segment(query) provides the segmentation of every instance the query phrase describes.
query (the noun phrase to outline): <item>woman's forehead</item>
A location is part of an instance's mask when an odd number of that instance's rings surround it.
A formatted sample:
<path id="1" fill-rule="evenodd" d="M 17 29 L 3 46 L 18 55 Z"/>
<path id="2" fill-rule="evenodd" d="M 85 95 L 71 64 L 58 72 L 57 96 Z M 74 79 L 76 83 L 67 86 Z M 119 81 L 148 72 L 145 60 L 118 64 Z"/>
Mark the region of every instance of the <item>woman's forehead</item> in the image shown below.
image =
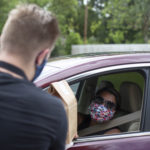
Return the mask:
<path id="1" fill-rule="evenodd" d="M 107 100 L 111 101 L 112 102 L 116 103 L 116 99 L 115 95 L 111 93 L 108 91 L 104 91 L 100 93 L 100 96 Z"/>

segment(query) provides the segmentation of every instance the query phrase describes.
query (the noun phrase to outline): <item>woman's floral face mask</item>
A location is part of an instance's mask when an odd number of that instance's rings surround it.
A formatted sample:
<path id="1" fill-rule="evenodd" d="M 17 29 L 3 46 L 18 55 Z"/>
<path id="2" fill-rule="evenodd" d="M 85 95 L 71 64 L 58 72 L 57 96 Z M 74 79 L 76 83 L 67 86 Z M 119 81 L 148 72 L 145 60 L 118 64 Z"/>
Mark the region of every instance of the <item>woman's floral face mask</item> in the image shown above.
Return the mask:
<path id="1" fill-rule="evenodd" d="M 115 110 L 112 110 L 105 107 L 104 104 L 100 104 L 93 102 L 92 102 L 89 107 L 89 110 L 91 118 L 96 121 L 101 123 L 109 120 L 112 119 L 115 113 Z"/>

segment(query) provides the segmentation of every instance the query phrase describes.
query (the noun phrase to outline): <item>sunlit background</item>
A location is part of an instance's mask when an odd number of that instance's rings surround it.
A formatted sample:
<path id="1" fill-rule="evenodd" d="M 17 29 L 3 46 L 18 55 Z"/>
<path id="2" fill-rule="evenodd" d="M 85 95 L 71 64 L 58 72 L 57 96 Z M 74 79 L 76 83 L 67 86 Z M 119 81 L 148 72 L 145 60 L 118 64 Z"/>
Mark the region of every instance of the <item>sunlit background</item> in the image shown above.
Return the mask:
<path id="1" fill-rule="evenodd" d="M 16 6 L 16 4 L 24 2 L 29 3 L 33 3 L 37 4 L 45 9 L 52 11 L 57 16 L 59 23 L 60 31 L 61 29 L 61 34 L 56 44 L 55 50 L 52 54 L 52 56 L 58 56 L 67 55 L 71 54 L 71 46 L 75 44 L 123 44 L 150 43 L 150 0 L 10 0 L 0 0 L 0 33 L 1 35 L 2 28 L 7 18 L 9 11 Z"/>

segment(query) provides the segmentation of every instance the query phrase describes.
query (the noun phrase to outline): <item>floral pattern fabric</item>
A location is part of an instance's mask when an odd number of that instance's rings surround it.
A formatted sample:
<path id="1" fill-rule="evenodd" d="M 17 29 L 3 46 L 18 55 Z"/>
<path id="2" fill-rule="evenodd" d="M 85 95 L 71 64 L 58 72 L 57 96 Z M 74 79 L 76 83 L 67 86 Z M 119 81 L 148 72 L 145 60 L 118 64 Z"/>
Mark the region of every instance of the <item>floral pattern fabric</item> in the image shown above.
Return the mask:
<path id="1" fill-rule="evenodd" d="M 96 121 L 101 123 L 109 120 L 112 119 L 113 115 L 114 117 L 115 110 L 113 110 L 106 108 L 103 104 L 99 104 L 94 102 L 92 102 L 89 107 L 89 110 L 91 118 Z"/>

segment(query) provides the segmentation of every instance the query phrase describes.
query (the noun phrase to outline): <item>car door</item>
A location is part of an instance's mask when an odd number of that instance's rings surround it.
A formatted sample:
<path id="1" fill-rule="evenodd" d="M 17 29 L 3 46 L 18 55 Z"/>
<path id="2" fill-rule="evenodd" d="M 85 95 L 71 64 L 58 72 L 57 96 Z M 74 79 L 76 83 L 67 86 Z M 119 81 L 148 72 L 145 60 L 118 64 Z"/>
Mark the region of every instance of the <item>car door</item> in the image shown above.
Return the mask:
<path id="1" fill-rule="evenodd" d="M 140 72 L 140 70 L 142 75 L 143 73 L 144 81 L 144 85 L 142 102 L 141 111 L 140 126 L 139 131 L 123 132 L 119 134 L 107 135 L 96 135 L 80 137 L 76 139 L 73 140 L 73 144 L 67 149 L 72 150 L 121 150 L 119 149 L 124 150 L 128 149 L 135 150 L 148 150 L 150 146 L 150 122 L 148 118 L 150 117 L 150 108 L 149 110 L 150 102 L 150 95 L 149 91 L 150 87 L 150 79 L 149 77 L 150 73 L 149 66 L 145 68 L 145 64 L 141 65 L 136 64 L 136 65 L 127 66 L 123 67 L 124 66 L 120 66 L 116 69 L 117 68 L 107 68 L 94 71 L 86 73 L 70 78 L 67 80 L 76 95 L 77 99 L 80 97 L 80 94 L 83 87 L 84 83 L 83 79 L 85 79 L 98 74 L 100 73 L 101 75 L 106 74 L 113 73 L 120 71 L 122 72 L 127 71 L 134 71 Z"/>
<path id="2" fill-rule="evenodd" d="M 135 150 L 148 150 L 150 145 L 150 132 L 147 132 L 143 133 L 137 133 L 123 134 L 110 136 L 96 137 L 80 138 L 75 141 L 74 140 L 74 145 L 70 148 L 68 149 L 71 150 L 128 150 L 126 149 Z"/>

